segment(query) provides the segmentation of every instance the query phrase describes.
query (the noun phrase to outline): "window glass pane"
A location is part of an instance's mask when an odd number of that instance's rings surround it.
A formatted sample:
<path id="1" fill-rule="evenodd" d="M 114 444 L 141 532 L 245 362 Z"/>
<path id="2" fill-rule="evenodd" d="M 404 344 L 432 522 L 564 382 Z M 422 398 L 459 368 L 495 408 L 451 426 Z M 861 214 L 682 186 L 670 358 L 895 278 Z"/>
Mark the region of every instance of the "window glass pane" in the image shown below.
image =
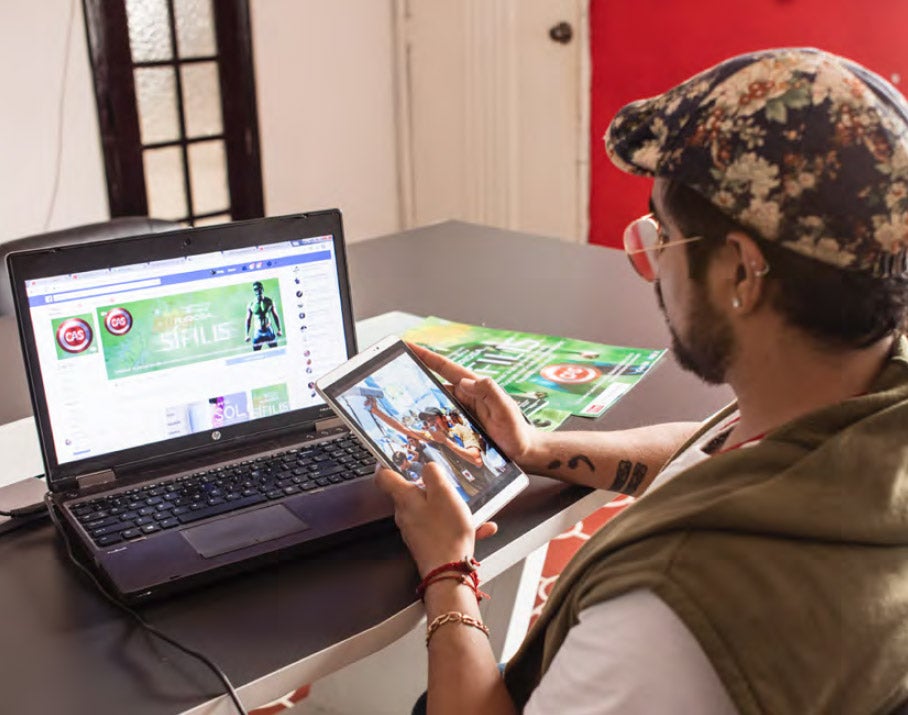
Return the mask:
<path id="1" fill-rule="evenodd" d="M 126 0 L 126 7 L 131 53 L 134 62 L 169 60 L 173 57 L 167 0 Z"/>
<path id="2" fill-rule="evenodd" d="M 134 72 L 137 107 L 139 115 L 140 135 L 143 144 L 165 141 L 172 141 L 180 138 L 176 101 L 176 88 L 174 69 L 170 67 L 154 67 L 150 68 L 136 68 Z"/>
<path id="3" fill-rule="evenodd" d="M 180 147 L 165 147 L 167 148 L 145 150 L 143 154 L 144 160 L 144 168 L 149 214 L 152 218 L 177 219 L 186 216 L 188 212 L 186 204 L 182 163 L 182 153 Z"/>
<path id="4" fill-rule="evenodd" d="M 187 137 L 196 137 L 222 134 L 221 104 L 219 80 L 217 63 L 213 62 L 196 63 L 181 66 L 181 76 Z"/>
<path id="5" fill-rule="evenodd" d="M 179 55 L 182 58 L 204 56 L 210 56 L 216 54 L 216 44 L 211 0 L 175 0 L 174 4 Z"/>
<path id="6" fill-rule="evenodd" d="M 220 224 L 226 223 L 231 221 L 231 215 L 226 213 L 216 215 L 194 220 L 194 226 L 202 226 Z"/>
<path id="7" fill-rule="evenodd" d="M 200 214 L 228 210 L 230 206 L 228 190 L 225 150 L 223 141 L 211 141 L 191 144 L 188 148 L 191 186 L 194 214 Z"/>

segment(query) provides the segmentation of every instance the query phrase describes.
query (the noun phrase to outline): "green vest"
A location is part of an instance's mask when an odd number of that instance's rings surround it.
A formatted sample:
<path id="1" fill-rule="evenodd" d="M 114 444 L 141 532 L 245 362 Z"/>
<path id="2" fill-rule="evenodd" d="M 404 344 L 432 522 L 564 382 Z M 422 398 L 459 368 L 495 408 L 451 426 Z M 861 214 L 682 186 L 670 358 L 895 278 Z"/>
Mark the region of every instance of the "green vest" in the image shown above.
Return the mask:
<path id="1" fill-rule="evenodd" d="M 886 713 L 908 695 L 908 341 L 903 337 L 870 392 L 808 414 L 773 431 L 756 446 L 720 453 L 692 467 L 639 500 L 607 524 L 581 548 L 558 579 L 543 612 L 506 669 L 505 681 L 519 709 L 524 707 L 582 610 L 637 588 L 650 589 L 672 608 L 699 642 L 741 714 L 802 715 L 813 713 Z M 733 406 L 709 422 L 684 448 L 724 417 Z"/>

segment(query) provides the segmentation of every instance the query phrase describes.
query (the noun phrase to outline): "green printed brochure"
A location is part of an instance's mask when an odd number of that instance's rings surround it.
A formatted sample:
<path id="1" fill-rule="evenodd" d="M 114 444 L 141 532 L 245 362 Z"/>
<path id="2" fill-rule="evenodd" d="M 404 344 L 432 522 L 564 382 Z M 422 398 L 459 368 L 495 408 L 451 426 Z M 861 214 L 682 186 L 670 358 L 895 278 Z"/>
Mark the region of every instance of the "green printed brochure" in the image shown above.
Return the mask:
<path id="1" fill-rule="evenodd" d="M 569 416 L 599 417 L 650 371 L 667 351 L 660 349 L 645 349 L 607 345 L 559 337 L 496 329 L 452 322 L 436 317 L 430 317 L 404 334 L 404 339 L 427 347 L 480 374 L 494 379 L 517 401 L 525 415 L 539 428 L 553 431 Z"/>

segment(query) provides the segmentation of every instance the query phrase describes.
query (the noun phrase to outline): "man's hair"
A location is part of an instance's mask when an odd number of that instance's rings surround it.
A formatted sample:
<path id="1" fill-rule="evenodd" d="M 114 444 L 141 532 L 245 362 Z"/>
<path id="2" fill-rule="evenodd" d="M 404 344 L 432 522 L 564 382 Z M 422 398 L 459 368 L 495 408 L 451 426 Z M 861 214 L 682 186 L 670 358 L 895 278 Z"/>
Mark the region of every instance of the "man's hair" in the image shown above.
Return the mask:
<path id="1" fill-rule="evenodd" d="M 694 190 L 676 181 L 668 181 L 663 199 L 664 208 L 686 237 L 702 236 L 704 240 L 686 243 L 690 279 L 702 283 L 712 256 L 723 245 L 728 234 L 733 231 L 745 233 L 756 241 L 771 269 L 766 278 L 770 304 L 790 324 L 830 348 L 862 348 L 903 327 L 908 309 L 908 277 L 880 278 L 823 263 L 763 238 L 732 220 Z"/>
<path id="2" fill-rule="evenodd" d="M 259 289 L 263 290 L 263 286 L 262 282 L 258 281 L 256 281 L 252 284 L 253 290 L 258 289 Z"/>
<path id="3" fill-rule="evenodd" d="M 440 407 L 431 406 L 419 411 L 418 418 L 422 420 L 431 420 L 439 418 L 445 418 L 444 412 Z"/>

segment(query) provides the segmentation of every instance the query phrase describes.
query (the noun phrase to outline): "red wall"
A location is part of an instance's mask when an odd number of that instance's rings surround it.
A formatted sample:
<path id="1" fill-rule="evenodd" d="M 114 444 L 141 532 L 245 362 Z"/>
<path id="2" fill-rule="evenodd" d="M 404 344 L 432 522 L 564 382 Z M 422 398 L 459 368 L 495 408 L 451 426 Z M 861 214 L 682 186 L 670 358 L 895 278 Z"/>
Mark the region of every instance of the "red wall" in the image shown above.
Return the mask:
<path id="1" fill-rule="evenodd" d="M 614 168 L 605 154 L 602 138 L 613 114 L 628 101 L 655 95 L 725 58 L 748 51 L 783 46 L 813 46 L 852 58 L 897 84 L 903 92 L 908 91 L 908 0 L 590 0 L 590 35 L 592 68 L 591 143 L 590 242 L 620 248 L 622 231 L 629 221 L 646 212 L 651 181 L 625 174 Z"/>

